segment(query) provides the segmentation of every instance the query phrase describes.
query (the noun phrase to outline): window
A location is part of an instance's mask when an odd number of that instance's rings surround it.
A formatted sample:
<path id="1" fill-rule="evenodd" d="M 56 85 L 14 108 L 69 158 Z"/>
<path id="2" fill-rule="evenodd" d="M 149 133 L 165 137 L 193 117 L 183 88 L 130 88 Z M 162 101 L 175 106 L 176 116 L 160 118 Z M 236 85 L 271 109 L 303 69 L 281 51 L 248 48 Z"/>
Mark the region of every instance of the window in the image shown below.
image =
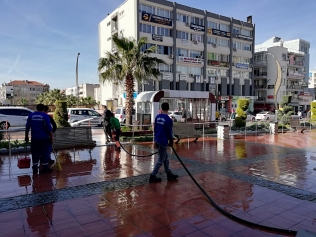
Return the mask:
<path id="1" fill-rule="evenodd" d="M 149 6 L 144 4 L 140 4 L 139 6 L 139 10 L 140 12 L 144 12 L 148 13 L 155 14 L 155 7 Z"/>
<path id="2" fill-rule="evenodd" d="M 243 45 L 243 49 L 247 51 L 251 51 L 252 49 L 251 44 L 244 43 Z"/>
<path id="3" fill-rule="evenodd" d="M 240 34 L 240 28 L 234 27 L 233 26 L 233 31 L 232 29 L 233 33 L 238 34 Z"/>
<path id="4" fill-rule="evenodd" d="M 234 41 L 233 42 L 233 48 L 238 49 L 242 49 L 242 44 L 240 42 Z"/>
<path id="5" fill-rule="evenodd" d="M 153 26 L 146 24 L 140 23 L 140 31 L 146 33 L 155 34 L 155 26 Z"/>
<path id="6" fill-rule="evenodd" d="M 146 44 L 141 47 L 141 52 L 143 52 L 153 46 L 156 46 L 153 44 Z"/>
<path id="7" fill-rule="evenodd" d="M 203 68 L 199 67 L 190 67 L 189 70 L 189 74 L 198 75 L 202 75 L 203 73 Z"/>
<path id="8" fill-rule="evenodd" d="M 227 47 L 229 47 L 229 40 L 227 39 L 220 39 L 220 46 Z"/>
<path id="9" fill-rule="evenodd" d="M 229 76 L 228 71 L 229 70 L 225 70 L 221 69 L 222 70 L 218 70 L 218 75 L 226 77 Z"/>
<path id="10" fill-rule="evenodd" d="M 210 44 L 217 44 L 217 38 L 209 36 L 207 38 L 207 43 Z"/>
<path id="11" fill-rule="evenodd" d="M 191 50 L 190 55 L 190 57 L 195 58 L 200 58 L 198 57 L 203 58 L 203 52 L 202 52 Z"/>
<path id="12" fill-rule="evenodd" d="M 188 40 L 189 38 L 189 33 L 180 31 L 176 31 L 176 38 L 181 39 L 183 39 Z"/>
<path id="13" fill-rule="evenodd" d="M 172 12 L 168 10 L 160 9 L 162 8 L 157 8 L 157 15 L 160 16 L 168 18 L 172 18 Z"/>
<path id="14" fill-rule="evenodd" d="M 90 116 L 96 116 L 100 117 L 101 116 L 98 112 L 90 110 L 88 110 L 89 117 Z"/>
<path id="15" fill-rule="evenodd" d="M 251 36 L 251 31 L 250 30 L 242 29 L 241 30 L 241 34 L 247 36 Z"/>
<path id="16" fill-rule="evenodd" d="M 203 35 L 199 34 L 192 34 L 191 37 L 192 37 L 192 41 L 196 41 L 202 43 L 203 43 Z"/>
<path id="17" fill-rule="evenodd" d="M 159 71 L 162 72 L 172 72 L 172 65 L 166 64 L 160 64 L 159 67 Z"/>
<path id="18" fill-rule="evenodd" d="M 240 57 L 239 62 L 242 63 L 250 63 L 250 58 L 246 58 Z M 238 61 L 237 60 L 237 62 L 238 62 Z"/>
<path id="19" fill-rule="evenodd" d="M 218 24 L 217 23 L 212 21 L 208 21 L 208 28 L 218 29 Z"/>
<path id="20" fill-rule="evenodd" d="M 244 78 L 250 78 L 250 73 L 248 72 L 243 71 L 242 73 L 241 71 L 241 77 Z"/>
<path id="21" fill-rule="evenodd" d="M 219 61 L 224 62 L 229 62 L 229 55 L 225 55 L 222 54 L 218 55 L 218 57 Z"/>
<path id="22" fill-rule="evenodd" d="M 241 72 L 239 71 L 232 71 L 232 76 L 238 78 L 242 77 L 241 76 Z"/>
<path id="23" fill-rule="evenodd" d="M 157 27 L 157 34 L 160 35 L 168 37 L 172 36 L 171 35 L 171 30 L 166 28 L 161 27 Z"/>
<path id="24" fill-rule="evenodd" d="M 191 19 L 191 23 L 198 25 L 204 26 L 204 19 L 203 18 L 193 17 L 192 15 Z"/>
<path id="25" fill-rule="evenodd" d="M 177 48 L 177 56 L 183 56 L 188 57 L 189 53 L 189 50 L 185 49 Z"/>
<path id="26" fill-rule="evenodd" d="M 157 53 L 159 54 L 168 55 L 173 54 L 173 48 L 169 46 L 167 46 L 157 45 Z"/>
<path id="27" fill-rule="evenodd" d="M 177 13 L 177 21 L 184 22 L 184 23 L 188 23 L 189 21 L 189 16 L 179 13 Z"/>
<path id="28" fill-rule="evenodd" d="M 208 74 L 212 76 L 217 76 L 217 69 L 208 69 Z"/>
<path id="29" fill-rule="evenodd" d="M 207 57 L 208 60 L 217 61 L 217 57 L 218 58 L 216 53 L 209 53 L 208 52 Z"/>
<path id="30" fill-rule="evenodd" d="M 219 24 L 221 32 L 222 31 L 224 31 L 229 32 L 230 30 L 230 29 L 229 25 L 221 24 Z"/>
<path id="31" fill-rule="evenodd" d="M 177 65 L 176 68 L 176 72 L 182 74 L 188 74 L 188 67 L 186 66 Z"/>

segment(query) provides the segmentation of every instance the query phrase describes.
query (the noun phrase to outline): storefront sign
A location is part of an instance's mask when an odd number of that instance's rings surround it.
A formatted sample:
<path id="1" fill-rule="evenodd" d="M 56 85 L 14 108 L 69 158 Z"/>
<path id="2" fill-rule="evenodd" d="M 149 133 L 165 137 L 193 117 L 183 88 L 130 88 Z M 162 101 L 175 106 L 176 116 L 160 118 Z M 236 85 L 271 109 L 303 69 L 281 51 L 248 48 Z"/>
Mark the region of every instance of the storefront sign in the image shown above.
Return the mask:
<path id="1" fill-rule="evenodd" d="M 152 40 L 154 41 L 158 41 L 163 42 L 163 36 L 162 35 L 152 34 Z"/>
<path id="2" fill-rule="evenodd" d="M 197 64 L 203 64 L 203 59 L 199 58 L 195 58 L 189 57 L 179 56 L 178 58 L 178 62 L 186 63 Z"/>
<path id="3" fill-rule="evenodd" d="M 238 34 L 234 34 L 234 37 L 240 39 L 244 40 L 253 41 L 253 37 L 242 35 Z"/>
<path id="4" fill-rule="evenodd" d="M 170 80 L 170 74 L 163 74 L 163 80 Z"/>
<path id="5" fill-rule="evenodd" d="M 201 31 L 205 32 L 205 26 L 199 25 L 192 23 L 190 25 L 190 29 L 197 31 Z"/>
<path id="6" fill-rule="evenodd" d="M 179 77 L 180 81 L 187 81 L 187 75 L 182 75 L 184 74 L 180 75 L 182 74 L 179 75 L 180 79 Z"/>
<path id="7" fill-rule="evenodd" d="M 163 17 L 156 15 L 148 13 L 142 12 L 142 20 L 145 21 L 151 22 L 163 25 L 171 26 L 173 25 L 172 23 L 172 19 L 170 18 Z"/>
<path id="8" fill-rule="evenodd" d="M 189 42 L 190 41 L 186 40 L 182 39 L 182 45 L 187 46 L 188 46 Z"/>
<path id="9" fill-rule="evenodd" d="M 223 31 L 211 28 L 208 29 L 208 34 L 219 36 L 223 37 L 230 38 L 231 34 L 230 36 L 230 32 Z"/>
<path id="10" fill-rule="evenodd" d="M 274 99 L 274 95 L 268 95 L 267 98 L 270 99 Z"/>
<path id="11" fill-rule="evenodd" d="M 268 85 L 268 89 L 274 89 L 274 85 Z"/>
<path id="12" fill-rule="evenodd" d="M 228 63 L 226 62 L 212 61 L 214 60 L 208 60 L 208 64 L 209 66 L 224 67 L 229 67 Z"/>
<path id="13" fill-rule="evenodd" d="M 224 101 L 228 101 L 229 100 L 229 96 L 222 96 L 221 95 L 220 100 Z"/>
<path id="14" fill-rule="evenodd" d="M 248 69 L 249 68 L 249 64 L 241 63 L 235 63 L 235 67 L 237 68 L 244 69 Z"/>

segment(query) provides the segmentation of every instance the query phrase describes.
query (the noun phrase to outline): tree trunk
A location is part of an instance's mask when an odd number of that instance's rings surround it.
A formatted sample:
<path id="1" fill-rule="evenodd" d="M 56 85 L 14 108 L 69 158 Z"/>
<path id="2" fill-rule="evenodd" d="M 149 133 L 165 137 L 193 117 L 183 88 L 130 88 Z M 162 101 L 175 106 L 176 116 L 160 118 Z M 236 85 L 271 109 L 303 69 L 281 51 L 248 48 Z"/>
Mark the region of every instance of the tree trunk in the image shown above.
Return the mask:
<path id="1" fill-rule="evenodd" d="M 126 77 L 125 83 L 126 95 L 126 101 L 125 105 L 126 115 L 126 125 L 132 125 L 132 114 L 134 102 L 133 91 L 134 93 L 134 80 L 132 75 L 130 74 L 129 73 Z"/>

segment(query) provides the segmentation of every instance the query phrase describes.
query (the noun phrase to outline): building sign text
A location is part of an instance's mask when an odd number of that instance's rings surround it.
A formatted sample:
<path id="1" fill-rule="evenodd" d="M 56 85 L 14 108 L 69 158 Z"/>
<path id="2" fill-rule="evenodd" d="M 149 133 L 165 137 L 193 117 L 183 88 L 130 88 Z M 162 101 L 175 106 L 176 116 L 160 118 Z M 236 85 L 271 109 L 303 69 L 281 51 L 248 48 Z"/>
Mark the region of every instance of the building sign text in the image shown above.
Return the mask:
<path id="1" fill-rule="evenodd" d="M 144 21 L 152 22 L 155 23 L 163 25 L 172 26 L 173 24 L 172 19 L 170 18 L 163 17 L 156 15 L 148 13 L 142 12 L 142 18 L 140 18 Z"/>

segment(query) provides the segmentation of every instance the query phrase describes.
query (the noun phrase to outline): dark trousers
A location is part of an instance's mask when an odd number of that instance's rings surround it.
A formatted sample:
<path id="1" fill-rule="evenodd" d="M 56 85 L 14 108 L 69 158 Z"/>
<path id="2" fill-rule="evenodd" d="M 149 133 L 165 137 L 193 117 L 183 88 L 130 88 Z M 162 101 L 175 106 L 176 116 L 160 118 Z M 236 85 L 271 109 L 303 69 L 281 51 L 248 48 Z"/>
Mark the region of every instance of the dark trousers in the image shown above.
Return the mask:
<path id="1" fill-rule="evenodd" d="M 38 165 L 40 161 L 43 167 L 43 168 L 48 167 L 49 158 L 48 155 L 51 150 L 51 141 L 48 139 L 39 140 L 37 139 L 32 138 L 31 141 L 31 146 L 32 162 L 33 166 L 38 166 Z"/>
<path id="2" fill-rule="evenodd" d="M 116 129 L 115 132 L 115 141 L 119 141 L 119 138 L 121 134 L 121 129 Z"/>

